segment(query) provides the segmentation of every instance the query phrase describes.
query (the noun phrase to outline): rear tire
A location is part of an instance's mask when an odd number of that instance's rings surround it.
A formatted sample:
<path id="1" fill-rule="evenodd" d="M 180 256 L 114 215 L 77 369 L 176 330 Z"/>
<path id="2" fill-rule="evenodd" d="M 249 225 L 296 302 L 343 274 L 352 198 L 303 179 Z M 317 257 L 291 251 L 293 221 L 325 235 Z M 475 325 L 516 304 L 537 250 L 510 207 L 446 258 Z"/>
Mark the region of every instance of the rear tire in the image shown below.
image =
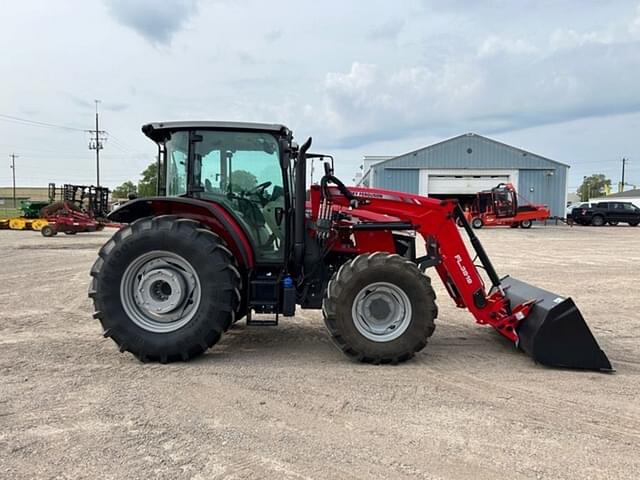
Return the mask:
<path id="1" fill-rule="evenodd" d="M 232 323 L 239 303 L 240 276 L 231 253 L 219 237 L 196 221 L 169 216 L 140 219 L 117 232 L 100 250 L 98 259 L 91 269 L 92 280 L 89 295 L 93 300 L 96 312 L 94 316 L 102 323 L 105 337 L 110 337 L 119 347 L 121 352 L 129 351 L 142 361 L 159 361 L 163 363 L 179 360 L 188 360 L 201 354 L 216 343 Z"/>
<path id="2" fill-rule="evenodd" d="M 629 222 L 629 226 L 635 227 L 639 225 L 639 222 Z"/>
<path id="3" fill-rule="evenodd" d="M 605 223 L 604 217 L 603 217 L 600 215 L 596 215 L 592 217 L 591 224 L 598 227 L 603 226 Z"/>
<path id="4" fill-rule="evenodd" d="M 474 217 L 471 222 L 471 226 L 475 229 L 480 229 L 482 228 L 484 224 L 483 220 L 479 217 Z"/>
<path id="5" fill-rule="evenodd" d="M 385 363 L 397 364 L 413 357 L 415 353 L 423 349 L 435 328 L 434 320 L 437 316 L 436 297 L 428 277 L 422 273 L 414 263 L 396 254 L 378 252 L 371 254 L 363 254 L 344 264 L 330 281 L 323 302 L 323 311 L 325 323 L 336 346 L 349 357 L 363 362 L 376 364 Z"/>
<path id="6" fill-rule="evenodd" d="M 530 229 L 532 226 L 533 222 L 530 220 L 524 220 L 520 222 L 519 226 L 523 229 Z"/>

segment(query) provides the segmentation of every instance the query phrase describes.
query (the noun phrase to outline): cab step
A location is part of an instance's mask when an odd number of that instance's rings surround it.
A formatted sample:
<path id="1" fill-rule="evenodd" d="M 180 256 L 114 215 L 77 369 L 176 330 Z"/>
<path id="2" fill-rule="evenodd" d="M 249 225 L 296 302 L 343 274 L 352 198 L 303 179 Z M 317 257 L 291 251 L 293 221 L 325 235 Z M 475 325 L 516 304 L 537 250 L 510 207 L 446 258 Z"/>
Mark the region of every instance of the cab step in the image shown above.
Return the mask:
<path id="1" fill-rule="evenodd" d="M 279 313 L 271 314 L 257 314 L 250 308 L 247 313 L 246 320 L 246 324 L 249 326 L 258 326 L 262 327 L 269 326 L 278 326 L 279 318 Z M 258 319 L 253 315 L 258 315 L 259 317 Z"/>

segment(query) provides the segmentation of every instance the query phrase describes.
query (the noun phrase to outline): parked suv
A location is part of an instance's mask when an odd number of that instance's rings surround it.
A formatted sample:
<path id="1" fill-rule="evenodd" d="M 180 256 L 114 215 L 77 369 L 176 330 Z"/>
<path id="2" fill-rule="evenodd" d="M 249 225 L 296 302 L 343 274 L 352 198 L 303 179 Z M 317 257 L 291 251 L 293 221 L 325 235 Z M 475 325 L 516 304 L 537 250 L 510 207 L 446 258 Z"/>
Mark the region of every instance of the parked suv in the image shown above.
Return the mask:
<path id="1" fill-rule="evenodd" d="M 592 207 L 595 206 L 595 203 L 583 202 L 582 203 L 576 204 L 572 204 L 567 207 L 567 217 L 571 217 L 575 220 L 575 216 L 579 213 L 581 209 L 587 209 Z"/>
<path id="2" fill-rule="evenodd" d="M 575 222 L 584 225 L 588 225 L 601 226 L 607 224 L 616 225 L 620 222 L 627 223 L 631 226 L 637 226 L 640 222 L 640 209 L 629 202 L 600 202 L 588 208 L 577 208 L 573 210 L 572 215 Z"/>

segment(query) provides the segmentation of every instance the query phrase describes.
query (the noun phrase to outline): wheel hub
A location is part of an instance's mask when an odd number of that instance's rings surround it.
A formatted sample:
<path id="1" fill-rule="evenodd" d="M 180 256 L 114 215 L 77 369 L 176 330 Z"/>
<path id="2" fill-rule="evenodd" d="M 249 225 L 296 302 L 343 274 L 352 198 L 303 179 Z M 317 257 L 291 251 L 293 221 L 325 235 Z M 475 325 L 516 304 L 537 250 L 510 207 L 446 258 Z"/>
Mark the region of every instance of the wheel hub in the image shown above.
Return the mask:
<path id="1" fill-rule="evenodd" d="M 137 290 L 135 294 L 136 303 L 143 309 L 156 314 L 165 314 L 172 311 L 182 303 L 187 292 L 185 279 L 181 274 L 171 269 L 158 267 L 160 268 L 153 268 L 143 275 L 139 281 Z"/>
<path id="2" fill-rule="evenodd" d="M 127 267 L 121 282 L 121 299 L 124 310 L 135 324 L 146 330 L 157 333 L 166 333 L 177 330 L 188 323 L 195 314 L 200 302 L 201 292 L 199 280 L 196 272 L 192 265 L 182 257 L 172 252 L 160 251 L 155 251 L 144 254 L 136 259 Z"/>
<path id="3" fill-rule="evenodd" d="M 356 328 L 365 338 L 377 342 L 386 342 L 394 340 L 404 333 L 411 322 L 412 312 L 411 304 L 406 294 L 399 286 L 386 282 L 376 282 L 365 287 L 356 295 L 352 309 L 352 317 Z"/>

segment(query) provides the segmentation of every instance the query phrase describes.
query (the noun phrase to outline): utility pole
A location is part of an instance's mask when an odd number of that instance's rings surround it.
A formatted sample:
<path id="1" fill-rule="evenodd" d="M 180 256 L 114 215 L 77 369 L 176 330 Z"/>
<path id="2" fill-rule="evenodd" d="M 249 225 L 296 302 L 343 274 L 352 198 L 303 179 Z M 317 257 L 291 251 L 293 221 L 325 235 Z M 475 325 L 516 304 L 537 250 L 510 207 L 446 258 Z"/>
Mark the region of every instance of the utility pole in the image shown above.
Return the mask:
<path id="1" fill-rule="evenodd" d="M 99 120 L 98 105 L 100 102 L 100 100 L 94 100 L 96 106 L 95 119 L 95 130 L 93 131 L 89 130 L 87 131 L 93 135 L 90 140 L 89 145 L 89 150 L 96 150 L 96 186 L 100 187 L 100 158 L 99 154 L 100 150 L 104 148 L 103 143 L 106 139 L 104 135 L 106 132 L 102 130 L 99 130 Z"/>
<path id="2" fill-rule="evenodd" d="M 622 160 L 622 170 L 621 187 L 620 192 L 624 192 L 625 182 L 625 165 L 627 161 L 627 159 L 623 157 Z"/>
<path id="3" fill-rule="evenodd" d="M 12 160 L 12 165 L 11 165 L 13 181 L 13 205 L 14 209 L 17 208 L 16 195 L 16 190 L 15 169 L 15 159 L 19 157 L 19 156 L 13 153 L 14 154 L 9 155 L 9 156 Z"/>

